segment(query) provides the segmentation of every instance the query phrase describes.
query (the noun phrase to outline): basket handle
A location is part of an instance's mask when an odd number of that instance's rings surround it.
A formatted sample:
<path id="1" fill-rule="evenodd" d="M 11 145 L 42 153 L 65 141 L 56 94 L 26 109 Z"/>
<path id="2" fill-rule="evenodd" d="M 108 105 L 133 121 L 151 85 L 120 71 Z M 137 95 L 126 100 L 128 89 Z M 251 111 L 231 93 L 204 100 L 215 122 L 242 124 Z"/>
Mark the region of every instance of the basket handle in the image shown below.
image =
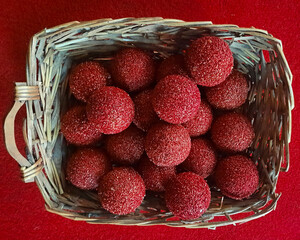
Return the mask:
<path id="1" fill-rule="evenodd" d="M 6 148 L 8 152 L 11 156 L 13 158 L 18 162 L 20 166 L 25 167 L 30 167 L 31 163 L 20 153 L 16 145 L 14 127 L 16 115 L 22 106 L 24 105 L 25 101 L 32 100 L 37 100 L 40 98 L 39 94 L 39 90 L 38 86 L 27 86 L 23 83 L 16 83 L 15 94 L 15 101 L 14 105 L 8 114 L 5 120 L 4 125 L 4 135 Z"/>

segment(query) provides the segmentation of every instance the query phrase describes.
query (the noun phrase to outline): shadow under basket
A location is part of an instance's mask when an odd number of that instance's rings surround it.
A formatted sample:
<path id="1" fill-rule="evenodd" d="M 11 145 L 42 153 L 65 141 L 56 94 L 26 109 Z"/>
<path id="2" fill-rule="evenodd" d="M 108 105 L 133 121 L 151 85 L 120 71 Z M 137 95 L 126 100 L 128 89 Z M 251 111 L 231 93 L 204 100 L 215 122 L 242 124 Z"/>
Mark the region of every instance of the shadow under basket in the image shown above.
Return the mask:
<path id="1" fill-rule="evenodd" d="M 289 170 L 289 145 L 291 133 L 291 111 L 294 105 L 292 86 L 292 75 L 282 51 L 281 41 L 274 38 L 265 31 L 252 28 L 240 28 L 235 25 L 214 25 L 210 22 L 185 22 L 180 20 L 156 18 L 125 18 L 123 19 L 103 19 L 86 22 L 71 22 L 49 29 L 45 29 L 32 37 L 29 49 L 27 63 L 27 83 L 16 83 L 15 104 L 5 121 L 5 138 L 8 151 L 21 167 L 22 178 L 26 182 L 35 182 L 44 198 L 47 211 L 72 219 L 94 223 L 128 225 L 163 225 L 192 228 L 210 228 L 246 222 L 263 216 L 274 210 L 281 194 L 275 192 L 279 173 Z M 68 88 L 68 72 L 72 63 L 87 59 L 107 62 L 118 49 L 125 47 L 137 47 L 149 50 L 155 59 L 164 58 L 175 53 L 183 52 L 193 39 L 208 35 L 217 36 L 227 41 L 235 59 L 235 66 L 242 72 L 248 75 L 250 89 L 247 101 L 242 110 L 251 118 L 256 134 L 253 143 L 247 151 L 256 164 L 260 174 L 260 184 L 258 189 L 250 198 L 241 201 L 233 200 L 223 196 L 216 188 L 212 188 L 212 197 L 209 209 L 198 219 L 187 221 L 180 221 L 169 212 L 161 195 L 147 194 L 142 204 L 134 213 L 122 216 L 112 214 L 102 209 L 96 192 L 79 190 L 69 184 L 65 179 L 64 172 L 65 160 L 69 150 L 60 131 L 60 117 L 67 110 L 71 97 Z M 23 131 L 26 144 L 26 158 L 21 155 L 17 149 L 14 136 L 14 123 L 15 115 L 25 102 L 28 117 L 24 121 Z"/>

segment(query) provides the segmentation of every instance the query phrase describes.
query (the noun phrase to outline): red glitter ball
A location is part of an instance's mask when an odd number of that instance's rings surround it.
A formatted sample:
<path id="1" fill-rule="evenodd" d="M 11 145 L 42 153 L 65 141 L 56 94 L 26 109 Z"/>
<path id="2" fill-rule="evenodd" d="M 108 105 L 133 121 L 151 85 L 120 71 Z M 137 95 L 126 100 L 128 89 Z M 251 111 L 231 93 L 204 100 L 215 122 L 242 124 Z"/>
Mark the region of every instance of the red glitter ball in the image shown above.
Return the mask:
<path id="1" fill-rule="evenodd" d="M 142 202 L 145 195 L 145 185 L 140 175 L 134 170 L 131 168 L 119 167 L 114 169 L 104 176 L 101 180 L 98 191 L 99 196 L 102 207 L 113 214 L 124 215 L 135 211 L 136 208 L 139 207 Z"/>
<path id="2" fill-rule="evenodd" d="M 62 117 L 61 124 L 61 131 L 68 142 L 72 144 L 79 145 L 87 145 L 92 144 L 100 140 L 102 136 L 102 134 L 98 129 L 97 131 L 96 125 L 88 121 L 86 114 L 86 110 L 84 106 L 77 106 L 72 108 Z"/>
<path id="3" fill-rule="evenodd" d="M 200 92 L 196 84 L 194 83 L 188 78 L 178 75 L 170 75 L 162 79 L 161 79 L 154 89 L 152 96 L 152 104 L 155 111 L 160 118 L 169 123 L 178 124 L 186 122 L 193 118 L 198 112 L 201 100 Z"/>
<path id="4" fill-rule="evenodd" d="M 189 131 L 190 136 L 192 137 L 196 137 L 204 134 L 210 129 L 213 118 L 213 115 L 212 110 L 209 104 L 206 102 L 202 100 L 197 114 L 194 117 L 194 118 L 185 123 L 181 124 Z"/>
<path id="5" fill-rule="evenodd" d="M 138 171 L 142 177 L 145 183 L 147 191 L 148 190 L 159 192 L 163 192 L 165 190 L 164 185 L 171 179 L 176 176 L 176 170 L 174 166 L 166 167 L 161 167 L 156 165 L 152 163 L 146 155 L 143 155 L 143 156 L 140 161 L 138 167 Z"/>
<path id="6" fill-rule="evenodd" d="M 198 139 L 192 139 L 191 144 L 191 149 L 190 153 L 188 157 L 181 165 L 185 170 L 193 172 L 199 175 L 204 178 L 208 177 L 213 171 L 216 165 L 217 160 L 215 151 L 211 144 L 208 140 L 200 138 L 196 138 Z"/>
<path id="7" fill-rule="evenodd" d="M 185 60 L 187 69 L 195 82 L 199 85 L 206 86 L 214 86 L 219 84 L 224 81 L 231 71 L 233 66 L 233 57 L 229 45 L 225 41 L 220 38 L 212 36 L 206 36 L 193 41 L 189 47 L 186 51 L 186 55 Z"/>
<path id="8" fill-rule="evenodd" d="M 236 152 L 245 150 L 249 147 L 255 135 L 253 127 L 247 117 L 241 114 L 237 113 L 228 113 L 221 116 L 213 123 L 211 131 L 211 138 L 215 145 L 222 150 L 232 152 Z"/>
<path id="9" fill-rule="evenodd" d="M 187 220 L 199 218 L 206 211 L 209 206 L 211 198 L 211 193 L 208 185 L 204 179 L 200 176 L 194 173 L 190 172 L 186 172 L 179 174 L 166 185 L 166 189 L 165 196 L 166 204 L 169 210 L 176 216 L 183 220 Z"/>
<path id="10" fill-rule="evenodd" d="M 133 125 L 122 132 L 114 135 L 107 136 L 107 143 L 106 148 L 108 153 L 113 160 L 115 162 L 120 164 L 129 165 L 133 164 L 139 160 L 142 155 L 144 151 L 144 142 L 145 138 L 144 133 L 139 129 Z"/>
<path id="11" fill-rule="evenodd" d="M 112 62 L 112 75 L 115 83 L 122 88 L 130 92 L 134 91 L 138 91 L 144 89 L 153 83 L 155 75 L 155 65 L 153 59 L 147 53 L 140 49 L 134 48 L 125 48 L 118 52 Z"/>
<path id="12" fill-rule="evenodd" d="M 88 61 L 79 64 L 72 69 L 69 78 L 69 85 L 71 91 L 77 99 L 86 102 L 92 92 L 106 85 L 108 80 L 110 79 L 110 75 L 107 71 L 101 64 L 97 62 Z"/>
<path id="13" fill-rule="evenodd" d="M 179 125 L 174 125 L 166 123 L 161 122 L 152 126 L 149 130 L 147 136 L 146 135 L 145 149 L 148 156 L 153 163 L 159 166 L 174 166 L 179 164 L 185 160 L 188 156 L 190 152 L 191 146 L 191 139 L 187 130 L 183 126 Z"/>
<path id="14" fill-rule="evenodd" d="M 187 77 L 188 77 L 187 71 L 186 71 L 184 63 L 184 59 L 183 55 L 173 55 L 163 60 L 159 67 L 157 71 L 157 79 L 159 80 L 169 75 L 181 75 Z"/>
<path id="15" fill-rule="evenodd" d="M 88 120 L 96 124 L 98 129 L 105 134 L 115 134 L 120 132 L 126 129 L 131 123 L 133 119 L 134 115 L 134 106 L 133 102 L 128 94 L 124 90 L 114 87 L 109 86 L 105 86 L 98 90 L 93 93 L 89 99 L 87 106 L 87 114 Z"/>
<path id="16" fill-rule="evenodd" d="M 148 131 L 151 125 L 159 121 L 159 119 L 154 110 L 151 102 L 152 90 L 146 90 L 142 92 L 141 92 L 133 98 L 133 100 L 135 107 L 135 115 L 133 121 L 134 124 L 139 128 L 144 131 Z"/>
<path id="17" fill-rule="evenodd" d="M 255 165 L 250 158 L 240 155 L 234 155 L 236 156 L 231 156 L 224 159 L 219 162 L 216 168 L 215 175 L 214 173 L 215 182 L 217 186 L 221 191 L 224 195 L 232 199 L 241 200 L 248 197 L 253 194 L 258 187 L 259 181 L 259 176 L 258 171 Z"/>
<path id="18" fill-rule="evenodd" d="M 227 77 L 225 81 L 215 87 L 207 88 L 205 90 L 207 98 L 210 104 L 216 108 L 225 109 L 233 109 L 238 107 L 245 103 L 248 93 L 248 84 L 246 79 L 244 75 L 236 70 L 233 70 L 231 74 Z"/>
<path id="19" fill-rule="evenodd" d="M 98 188 L 100 178 L 105 174 L 111 169 L 111 165 L 105 152 L 100 149 L 93 148 L 89 148 L 80 148 L 75 151 L 71 156 L 67 163 L 66 174 L 69 181 L 75 186 L 79 188 L 89 190 Z"/>

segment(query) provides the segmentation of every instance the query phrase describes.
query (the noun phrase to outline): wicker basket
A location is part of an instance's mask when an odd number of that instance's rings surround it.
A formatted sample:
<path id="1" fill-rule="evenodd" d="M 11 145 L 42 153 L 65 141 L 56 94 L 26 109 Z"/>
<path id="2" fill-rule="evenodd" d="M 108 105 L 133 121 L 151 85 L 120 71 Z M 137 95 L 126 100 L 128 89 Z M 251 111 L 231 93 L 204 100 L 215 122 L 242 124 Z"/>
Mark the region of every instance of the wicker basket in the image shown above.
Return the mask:
<path id="1" fill-rule="evenodd" d="M 27 63 L 27 83 L 16 83 L 16 92 L 15 103 L 5 122 L 5 137 L 7 150 L 21 166 L 22 179 L 26 182 L 36 182 L 45 200 L 47 210 L 67 218 L 95 223 L 130 225 L 163 225 L 193 228 L 209 228 L 246 222 L 263 216 L 275 209 L 280 193 L 276 193 L 276 185 L 280 171 L 287 171 L 289 167 L 289 146 L 291 130 L 291 111 L 294 105 L 293 95 L 291 86 L 292 76 L 282 50 L 281 41 L 274 38 L 264 30 L 240 28 L 235 25 L 214 25 L 210 22 L 185 22 L 180 20 L 156 18 L 126 18 L 114 20 L 107 19 L 85 22 L 71 22 L 50 29 L 46 29 L 33 36 L 29 49 Z M 65 160 L 69 151 L 60 132 L 60 117 L 68 106 L 69 95 L 67 74 L 72 62 L 84 59 L 93 59 L 101 61 L 110 60 L 114 52 L 120 48 L 134 46 L 150 50 L 155 58 L 167 57 L 171 54 L 183 51 L 192 40 L 207 35 L 219 36 L 228 42 L 239 70 L 248 74 L 251 88 L 244 110 L 251 118 L 256 132 L 256 137 L 248 152 L 257 164 L 260 174 L 260 187 L 250 199 L 238 201 L 223 197 L 217 189 L 212 188 L 212 199 L 209 209 L 201 218 L 191 221 L 179 221 L 168 211 L 161 196 L 157 195 L 148 195 L 135 213 L 123 216 L 116 216 L 102 209 L 95 192 L 78 190 L 65 181 L 64 172 Z M 22 156 L 16 148 L 14 136 L 14 121 L 16 113 L 25 102 L 28 117 L 24 122 L 23 132 L 26 145 L 26 157 Z"/>

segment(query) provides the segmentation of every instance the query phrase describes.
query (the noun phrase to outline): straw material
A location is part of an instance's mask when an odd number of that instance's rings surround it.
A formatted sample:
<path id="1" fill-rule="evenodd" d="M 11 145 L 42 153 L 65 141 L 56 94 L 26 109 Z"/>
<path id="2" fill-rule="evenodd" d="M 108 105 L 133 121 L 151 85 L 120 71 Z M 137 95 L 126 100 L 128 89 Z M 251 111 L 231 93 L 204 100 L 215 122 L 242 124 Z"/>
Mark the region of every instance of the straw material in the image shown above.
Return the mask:
<path id="1" fill-rule="evenodd" d="M 289 167 L 289 147 L 291 128 L 291 111 L 294 105 L 293 95 L 291 86 L 292 76 L 282 50 L 281 41 L 274 38 L 264 30 L 240 28 L 235 25 L 214 25 L 210 22 L 185 22 L 180 20 L 156 18 L 127 18 L 123 19 L 101 19 L 96 21 L 67 23 L 50 29 L 46 29 L 35 35 L 31 40 L 27 62 L 27 84 L 17 88 L 15 112 L 26 102 L 27 117 L 23 130 L 27 148 L 27 164 L 19 160 L 24 181 L 35 180 L 45 200 L 47 210 L 67 218 L 95 223 L 127 225 L 163 225 L 192 228 L 214 228 L 221 226 L 246 222 L 264 216 L 275 208 L 280 195 L 275 190 L 280 171 L 287 171 Z M 72 63 L 84 59 L 108 61 L 120 47 L 137 47 L 150 50 L 155 58 L 161 58 L 183 51 L 192 40 L 207 35 L 218 36 L 227 41 L 240 70 L 248 75 L 251 87 L 244 111 L 251 117 L 256 134 L 253 144 L 248 150 L 257 164 L 260 174 L 260 189 L 249 199 L 238 201 L 223 197 L 217 189 L 212 189 L 212 199 L 208 211 L 197 220 L 181 221 L 169 219 L 173 216 L 167 209 L 161 195 L 147 195 L 141 206 L 132 214 L 121 216 L 111 214 L 101 208 L 96 192 L 85 191 L 77 189 L 66 182 L 64 174 L 65 161 L 69 151 L 60 132 L 60 116 L 66 111 L 70 97 L 67 74 Z M 36 97 L 37 90 L 40 95 Z"/>

